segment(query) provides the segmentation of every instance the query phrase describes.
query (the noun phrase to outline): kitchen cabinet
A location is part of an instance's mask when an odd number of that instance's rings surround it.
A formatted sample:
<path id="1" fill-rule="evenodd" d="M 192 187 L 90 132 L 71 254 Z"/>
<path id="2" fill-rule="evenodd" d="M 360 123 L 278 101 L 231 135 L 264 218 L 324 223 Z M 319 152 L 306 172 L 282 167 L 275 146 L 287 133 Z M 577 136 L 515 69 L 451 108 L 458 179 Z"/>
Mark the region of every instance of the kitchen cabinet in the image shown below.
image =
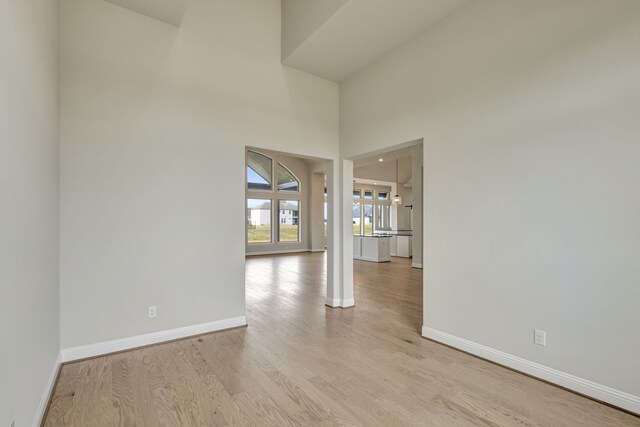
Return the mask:
<path id="1" fill-rule="evenodd" d="M 398 235 L 397 238 L 396 256 L 401 257 L 410 258 L 412 255 L 412 236 Z"/>
<path id="2" fill-rule="evenodd" d="M 376 236 L 354 236 L 354 245 L 353 243 L 354 251 L 354 259 L 376 262 L 390 262 L 390 243 L 391 237 L 386 236 L 382 237 Z"/>

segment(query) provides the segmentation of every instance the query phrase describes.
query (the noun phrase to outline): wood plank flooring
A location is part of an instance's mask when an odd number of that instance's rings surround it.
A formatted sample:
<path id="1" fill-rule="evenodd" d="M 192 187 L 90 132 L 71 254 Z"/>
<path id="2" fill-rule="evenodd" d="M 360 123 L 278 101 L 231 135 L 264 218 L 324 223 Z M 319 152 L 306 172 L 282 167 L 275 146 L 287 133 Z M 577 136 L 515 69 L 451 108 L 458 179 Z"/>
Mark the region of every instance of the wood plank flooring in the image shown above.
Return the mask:
<path id="1" fill-rule="evenodd" d="M 210 334 L 65 365 L 61 371 L 44 424 L 48 426 L 474 426 L 640 426 L 639 418 L 438 344 L 421 338 L 422 271 L 410 268 L 408 260 L 396 258 L 390 263 L 378 264 L 359 261 L 355 263 L 356 307 L 351 309 L 324 308 L 326 275 L 324 254 L 301 254 L 247 258 L 247 305 L 248 327 Z"/>

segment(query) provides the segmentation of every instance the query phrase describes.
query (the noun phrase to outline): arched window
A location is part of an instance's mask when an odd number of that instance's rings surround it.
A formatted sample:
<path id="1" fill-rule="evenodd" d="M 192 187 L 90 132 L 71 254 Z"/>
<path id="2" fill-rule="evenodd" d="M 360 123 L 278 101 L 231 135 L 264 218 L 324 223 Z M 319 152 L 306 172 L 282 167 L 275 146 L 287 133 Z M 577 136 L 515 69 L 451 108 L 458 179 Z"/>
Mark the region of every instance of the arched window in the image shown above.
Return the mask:
<path id="1" fill-rule="evenodd" d="M 246 191 L 247 239 L 247 244 L 277 245 L 281 243 L 289 244 L 301 241 L 301 183 L 291 170 L 278 161 L 279 156 L 271 157 L 256 151 L 247 150 L 246 159 L 247 187 Z M 277 161 L 277 170 L 273 167 Z"/>
<path id="2" fill-rule="evenodd" d="M 293 174 L 290 170 L 280 163 L 278 163 L 278 191 L 300 192 L 300 185 L 299 181 Z"/>
<path id="3" fill-rule="evenodd" d="M 253 190 L 272 190 L 272 176 L 273 162 L 271 158 L 257 152 L 251 151 L 247 151 L 247 181 L 248 189 Z"/>

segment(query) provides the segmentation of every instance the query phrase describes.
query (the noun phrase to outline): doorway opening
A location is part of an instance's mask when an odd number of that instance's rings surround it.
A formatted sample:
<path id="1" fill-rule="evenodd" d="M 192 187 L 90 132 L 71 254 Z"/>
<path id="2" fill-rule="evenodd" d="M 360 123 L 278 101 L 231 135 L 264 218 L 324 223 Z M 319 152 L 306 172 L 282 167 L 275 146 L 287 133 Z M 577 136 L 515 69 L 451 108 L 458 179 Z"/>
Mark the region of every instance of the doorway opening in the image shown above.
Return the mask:
<path id="1" fill-rule="evenodd" d="M 272 311 L 274 307 L 291 307 L 292 295 L 303 309 L 324 308 L 324 303 L 332 294 L 333 264 L 331 260 L 335 248 L 327 242 L 333 242 L 334 225 L 333 214 L 333 161 L 255 147 L 245 147 L 245 298 L 248 317 L 253 310 L 259 310 L 266 303 Z"/>
<path id="2" fill-rule="evenodd" d="M 349 182 L 353 188 L 350 195 L 344 197 L 344 218 L 352 217 L 352 241 L 345 240 L 344 251 L 349 250 L 353 257 L 353 277 L 354 299 L 357 306 L 358 292 L 364 299 L 394 297 L 389 298 L 415 307 L 409 311 L 414 318 L 416 312 L 422 313 L 423 223 L 423 140 L 418 140 L 368 153 L 349 159 L 352 163 L 344 170 L 351 173 L 343 173 L 343 185 L 346 189 Z M 422 318 L 411 320 L 419 330 L 422 324 Z"/>

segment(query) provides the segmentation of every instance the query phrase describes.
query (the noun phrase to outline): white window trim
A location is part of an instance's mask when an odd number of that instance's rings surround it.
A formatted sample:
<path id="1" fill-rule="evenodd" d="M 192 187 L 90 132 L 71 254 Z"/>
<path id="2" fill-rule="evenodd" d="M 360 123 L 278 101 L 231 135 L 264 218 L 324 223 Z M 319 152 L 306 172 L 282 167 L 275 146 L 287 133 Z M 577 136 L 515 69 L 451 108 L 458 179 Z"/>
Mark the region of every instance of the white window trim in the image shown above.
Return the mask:
<path id="1" fill-rule="evenodd" d="M 391 189 L 387 187 L 382 188 L 378 188 L 375 186 L 364 185 L 358 186 L 356 185 L 352 192 L 359 191 L 360 198 L 353 197 L 353 203 L 360 203 L 360 231 L 359 235 L 364 235 L 364 205 L 373 205 L 373 216 L 372 221 L 373 225 L 372 232 L 374 235 L 376 231 L 391 231 L 391 210 L 389 210 L 389 217 L 387 220 L 388 227 L 377 228 L 378 216 L 377 207 L 378 205 L 391 206 L 392 203 L 388 196 L 388 200 L 378 200 L 378 193 L 381 191 L 387 193 L 387 195 L 391 194 Z M 373 199 L 364 199 L 365 191 L 371 191 Z"/>
<path id="2" fill-rule="evenodd" d="M 246 216 L 248 217 L 248 212 L 247 199 L 255 199 L 270 200 L 271 204 L 270 220 L 271 228 L 270 242 L 249 242 L 248 225 L 245 218 L 245 244 L 251 246 L 283 246 L 299 244 L 303 243 L 302 238 L 305 225 L 302 220 L 302 201 L 303 183 L 286 165 L 279 160 L 256 149 L 247 149 L 245 159 L 245 208 L 247 211 Z M 249 189 L 246 169 L 248 166 L 248 152 L 254 152 L 269 158 L 272 162 L 271 173 L 271 189 Z M 298 202 L 298 241 L 280 241 L 280 221 L 279 208 L 281 200 L 288 200 Z M 278 167 L 280 164 L 285 169 L 297 180 L 299 190 L 295 191 L 278 190 Z"/>

